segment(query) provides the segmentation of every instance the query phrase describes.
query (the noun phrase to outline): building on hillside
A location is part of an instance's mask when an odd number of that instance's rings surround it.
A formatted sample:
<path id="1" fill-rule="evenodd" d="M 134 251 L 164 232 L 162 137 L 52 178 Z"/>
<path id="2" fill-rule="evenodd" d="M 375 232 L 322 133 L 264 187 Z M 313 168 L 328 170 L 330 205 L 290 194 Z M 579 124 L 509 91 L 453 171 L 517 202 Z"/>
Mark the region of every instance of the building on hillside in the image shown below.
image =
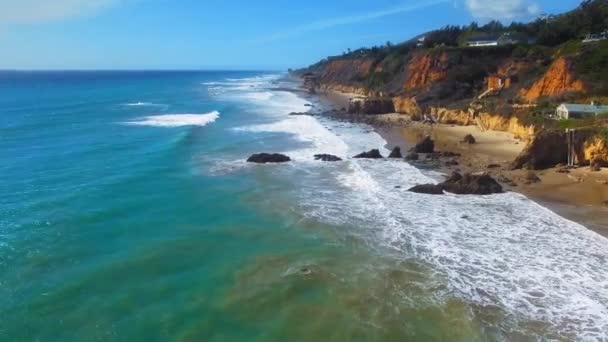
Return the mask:
<path id="1" fill-rule="evenodd" d="M 467 41 L 467 45 L 470 47 L 484 47 L 497 46 L 499 45 L 498 40 L 501 37 L 497 35 L 485 35 L 481 36 L 478 36 L 469 38 Z"/>
<path id="2" fill-rule="evenodd" d="M 422 36 L 417 39 L 417 43 L 416 46 L 419 47 L 423 47 L 425 43 L 426 37 L 427 36 Z"/>
<path id="3" fill-rule="evenodd" d="M 608 30 L 605 30 L 605 31 L 598 34 L 588 34 L 584 40 L 581 42 L 586 43 L 596 42 L 598 41 L 607 40 L 608 38 Z"/>
<path id="4" fill-rule="evenodd" d="M 536 41 L 524 34 L 516 33 L 505 33 L 503 34 L 485 35 L 481 35 L 469 38 L 467 41 L 467 45 L 471 47 L 483 47 L 496 46 L 509 45 L 521 43 L 527 43 L 532 44 Z"/>
<path id="5" fill-rule="evenodd" d="M 608 113 L 608 106 L 604 105 L 597 105 L 593 103 L 589 105 L 577 104 L 568 104 L 564 103 L 557 107 L 556 112 L 556 117 L 561 120 L 574 119 L 580 119 L 592 117 L 596 116 L 603 113 Z"/>

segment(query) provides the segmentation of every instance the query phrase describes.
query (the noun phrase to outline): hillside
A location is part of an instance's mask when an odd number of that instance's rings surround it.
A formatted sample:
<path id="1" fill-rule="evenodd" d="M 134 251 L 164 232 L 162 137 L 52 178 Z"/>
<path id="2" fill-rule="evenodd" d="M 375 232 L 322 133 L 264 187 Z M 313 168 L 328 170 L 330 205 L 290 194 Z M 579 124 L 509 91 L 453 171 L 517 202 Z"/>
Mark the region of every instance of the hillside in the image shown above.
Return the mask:
<path id="1" fill-rule="evenodd" d="M 481 27 L 474 23 L 465 27 L 449 26 L 427 34 L 423 43 L 417 46 L 415 41 L 393 46 L 365 48 L 339 56 L 330 57 L 298 72 L 311 73 L 317 76 L 323 87 L 362 94 L 414 98 L 420 106 L 445 106 L 457 109 L 465 106 L 488 89 L 490 76 L 509 77 L 510 86 L 493 99 L 500 111 L 508 107 L 503 103 L 535 103 L 540 97 L 549 97 L 580 101 L 608 95 L 608 81 L 604 75 L 608 75 L 608 40 L 583 45 L 582 40 L 588 33 L 601 32 L 608 28 L 608 1 L 604 0 L 587 1 L 575 10 L 557 17 L 541 19 L 529 24 L 512 23 L 509 27 L 494 21 Z M 476 37 L 506 35 L 510 37 L 528 37 L 506 45 L 487 47 L 467 47 L 467 41 Z M 556 38 L 554 32 L 561 32 Z"/>
<path id="2" fill-rule="evenodd" d="M 542 18 L 528 24 L 516 23 L 506 26 L 494 21 L 480 27 L 475 23 L 464 27 L 450 26 L 428 33 L 420 40 L 411 40 L 403 44 L 359 49 L 342 55 L 327 58 L 295 73 L 301 76 L 306 75 L 315 79 L 315 86 L 322 90 L 333 90 L 384 99 L 392 102 L 396 112 L 410 114 L 414 120 L 421 119 L 421 114 L 431 114 L 438 122 L 463 125 L 478 124 L 483 129 L 508 131 L 525 140 L 532 140 L 539 130 L 566 127 L 584 127 L 599 132 L 591 137 L 608 138 L 608 121 L 603 117 L 597 120 L 563 123 L 550 118 L 560 102 L 585 103 L 592 101 L 608 103 L 608 39 L 583 42 L 588 35 L 608 32 L 608 0 L 594 0 L 585 2 L 573 11 L 558 16 Z M 497 46 L 469 46 L 493 39 Z M 608 152 L 601 150 L 601 159 L 608 164 Z M 593 151 L 580 152 L 592 157 Z"/>

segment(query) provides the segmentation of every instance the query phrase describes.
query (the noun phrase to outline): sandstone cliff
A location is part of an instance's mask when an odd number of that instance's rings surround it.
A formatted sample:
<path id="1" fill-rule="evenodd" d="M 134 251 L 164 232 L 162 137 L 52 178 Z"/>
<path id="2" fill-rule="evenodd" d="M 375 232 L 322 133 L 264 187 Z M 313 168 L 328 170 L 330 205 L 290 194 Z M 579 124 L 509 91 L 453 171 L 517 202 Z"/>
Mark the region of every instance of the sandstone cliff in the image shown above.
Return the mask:
<path id="1" fill-rule="evenodd" d="M 585 86 L 583 82 L 577 79 L 574 73 L 573 63 L 569 60 L 563 57 L 561 57 L 554 61 L 543 77 L 533 84 L 531 88 L 522 92 L 524 98 L 530 102 L 537 100 L 540 96 L 556 96 L 573 92 L 585 92 Z"/>

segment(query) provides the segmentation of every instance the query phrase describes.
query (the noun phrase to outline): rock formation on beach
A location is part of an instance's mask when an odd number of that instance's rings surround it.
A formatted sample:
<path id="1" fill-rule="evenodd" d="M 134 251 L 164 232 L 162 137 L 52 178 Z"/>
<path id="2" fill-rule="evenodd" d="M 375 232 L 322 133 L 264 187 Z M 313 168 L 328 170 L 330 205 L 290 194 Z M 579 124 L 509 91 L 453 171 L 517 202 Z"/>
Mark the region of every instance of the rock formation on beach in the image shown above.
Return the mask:
<path id="1" fill-rule="evenodd" d="M 247 159 L 247 162 L 254 163 L 262 164 L 271 163 L 283 163 L 291 161 L 290 157 L 287 156 L 282 154 L 275 153 L 269 154 L 271 153 L 258 153 L 260 154 L 255 154 L 251 156 Z"/>
<path id="2" fill-rule="evenodd" d="M 342 159 L 336 156 L 328 154 L 316 154 L 318 155 L 314 155 L 315 160 L 318 160 L 326 162 L 333 162 L 342 161 Z"/>
<path id="3" fill-rule="evenodd" d="M 413 147 L 413 152 L 418 153 L 434 153 L 434 146 L 435 148 L 434 142 L 431 138 L 430 136 L 427 136 L 417 144 Z"/>
<path id="4" fill-rule="evenodd" d="M 380 153 L 378 149 L 374 149 L 367 152 L 364 152 L 353 157 L 353 158 L 360 159 L 382 159 L 383 157 Z"/>
<path id="5" fill-rule="evenodd" d="M 388 158 L 395 159 L 399 159 L 403 158 L 400 147 L 395 147 L 392 151 L 388 157 Z"/>
<path id="6" fill-rule="evenodd" d="M 486 195 L 500 193 L 504 192 L 502 186 L 488 174 L 471 174 L 467 173 L 463 175 L 459 173 L 455 172 L 445 181 L 436 185 L 432 184 L 425 184 L 412 187 L 409 191 L 418 193 L 422 193 L 436 195 L 442 194 L 446 192 L 463 195 Z"/>

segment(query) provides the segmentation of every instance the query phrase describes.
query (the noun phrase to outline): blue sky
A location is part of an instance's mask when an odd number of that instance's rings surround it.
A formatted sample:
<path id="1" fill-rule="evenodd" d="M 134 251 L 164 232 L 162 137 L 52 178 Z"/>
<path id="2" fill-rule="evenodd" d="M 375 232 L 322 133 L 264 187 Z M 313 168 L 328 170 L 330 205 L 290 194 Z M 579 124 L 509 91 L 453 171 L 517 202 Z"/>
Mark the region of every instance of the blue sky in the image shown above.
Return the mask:
<path id="1" fill-rule="evenodd" d="M 559 13 L 577 7 L 581 0 L 353 0 L 346 1 L 318 0 L 295 1 L 283 0 L 19 0 L 0 0 L 0 68 L 7 69 L 274 69 L 305 66 L 329 55 L 338 54 L 347 49 L 406 40 L 420 33 L 449 24 L 465 24 L 474 20 L 482 23 L 492 19 L 508 22 L 513 20 L 527 21 L 543 13 Z"/>

